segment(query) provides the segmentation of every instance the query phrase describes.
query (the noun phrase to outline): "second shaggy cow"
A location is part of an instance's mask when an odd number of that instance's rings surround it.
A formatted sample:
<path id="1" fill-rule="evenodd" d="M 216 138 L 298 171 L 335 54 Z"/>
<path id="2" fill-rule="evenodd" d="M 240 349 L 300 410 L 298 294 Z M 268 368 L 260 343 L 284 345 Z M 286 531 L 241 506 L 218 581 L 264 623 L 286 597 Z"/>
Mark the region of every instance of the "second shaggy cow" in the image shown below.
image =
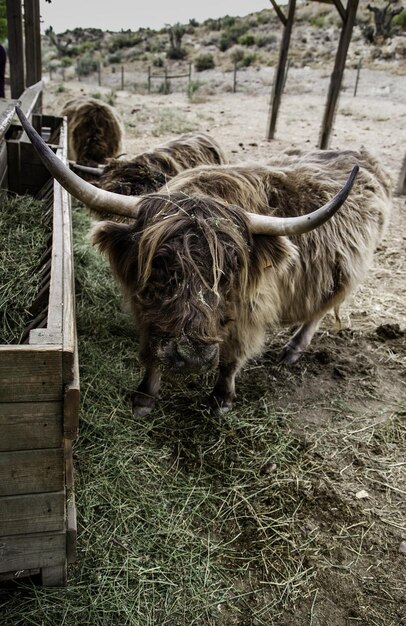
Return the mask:
<path id="1" fill-rule="evenodd" d="M 68 149 L 69 159 L 85 166 L 94 166 L 105 163 L 109 159 L 119 156 L 122 151 L 123 133 L 122 125 L 118 115 L 111 106 L 97 99 L 83 97 L 71 100 L 66 103 L 61 113 L 62 116 L 66 116 L 68 121 Z"/>

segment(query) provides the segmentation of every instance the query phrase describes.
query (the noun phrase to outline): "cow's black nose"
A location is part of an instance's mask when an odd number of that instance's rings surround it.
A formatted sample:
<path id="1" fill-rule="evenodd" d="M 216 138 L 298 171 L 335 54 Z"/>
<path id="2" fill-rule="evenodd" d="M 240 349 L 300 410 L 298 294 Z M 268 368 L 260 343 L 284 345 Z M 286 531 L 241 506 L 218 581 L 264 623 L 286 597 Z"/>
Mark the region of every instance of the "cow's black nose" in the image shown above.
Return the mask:
<path id="1" fill-rule="evenodd" d="M 208 369 L 213 366 L 213 362 L 218 358 L 218 344 L 203 344 L 187 340 L 183 340 L 176 343 L 174 358 L 174 366 L 180 369 Z"/>

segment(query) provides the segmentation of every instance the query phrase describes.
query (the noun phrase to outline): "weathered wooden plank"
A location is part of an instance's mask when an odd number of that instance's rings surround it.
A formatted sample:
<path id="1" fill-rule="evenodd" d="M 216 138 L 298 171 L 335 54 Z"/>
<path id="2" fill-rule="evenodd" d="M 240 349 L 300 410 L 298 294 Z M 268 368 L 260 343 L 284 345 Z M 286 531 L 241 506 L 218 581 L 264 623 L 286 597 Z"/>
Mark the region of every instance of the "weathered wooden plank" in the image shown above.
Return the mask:
<path id="1" fill-rule="evenodd" d="M 40 493 L 63 490 L 64 486 L 64 450 L 62 449 L 46 449 L 6 452 L 0 452 L 0 496 Z"/>
<path id="2" fill-rule="evenodd" d="M 67 542 L 66 546 L 67 550 L 67 559 L 68 563 L 75 562 L 77 554 L 77 525 L 76 512 L 75 499 L 73 490 L 67 502 Z"/>
<path id="3" fill-rule="evenodd" d="M 0 572 L 5 572 L 16 571 L 24 569 L 33 569 L 45 567 L 63 566 L 66 559 L 66 535 L 63 531 L 56 533 L 39 533 L 31 535 L 23 535 L 5 536 L 1 538 L 0 545 Z"/>
<path id="4" fill-rule="evenodd" d="M 6 346 L 0 344 L 0 402 L 47 401 L 57 401 L 62 399 L 62 347 L 21 345 Z"/>
<path id="5" fill-rule="evenodd" d="M 40 573 L 40 568 L 30 569 L 16 570 L 9 572 L 0 572 L 0 582 L 5 581 L 23 578 L 36 575 Z"/>
<path id="6" fill-rule="evenodd" d="M 6 451 L 32 449 L 57 448 L 62 446 L 63 434 L 63 426 L 62 419 L 63 407 L 61 402 L 34 403 L 28 402 L 0 403 L 0 451 Z"/>
<path id="7" fill-rule="evenodd" d="M 7 10 L 8 47 L 8 55 L 10 70 L 10 85 L 12 98 L 18 98 L 22 93 L 24 89 L 24 65 L 23 42 L 22 13 L 22 9 L 21 0 L 7 0 L 6 6 Z"/>
<path id="8" fill-rule="evenodd" d="M 0 189 L 3 189 L 7 188 L 7 153 L 6 142 L 0 139 Z"/>
<path id="9" fill-rule="evenodd" d="M 45 567 L 41 569 L 41 581 L 43 586 L 48 587 L 61 587 L 66 586 L 67 582 L 67 572 L 66 561 L 64 564 L 56 566 Z"/>
<path id="10" fill-rule="evenodd" d="M 31 534 L 39 532 L 60 531 L 64 530 L 65 526 L 65 491 L 58 492 L 0 497 L 0 544 L 2 536 L 24 534 Z"/>
<path id="11" fill-rule="evenodd" d="M 73 489 L 74 485 L 73 464 L 73 458 L 72 441 L 68 439 L 64 440 L 65 464 L 65 484 L 67 489 Z"/>
<path id="12" fill-rule="evenodd" d="M 67 439 L 74 439 L 77 437 L 79 425 L 80 388 L 79 375 L 79 369 L 77 339 L 75 341 L 74 363 L 71 382 L 65 386 L 65 390 L 63 407 L 64 429 L 64 434 Z"/>
<path id="13" fill-rule="evenodd" d="M 40 19 L 39 0 L 24 0 L 24 14 L 25 36 L 26 81 L 27 86 L 37 83 L 41 78 L 41 46 Z"/>

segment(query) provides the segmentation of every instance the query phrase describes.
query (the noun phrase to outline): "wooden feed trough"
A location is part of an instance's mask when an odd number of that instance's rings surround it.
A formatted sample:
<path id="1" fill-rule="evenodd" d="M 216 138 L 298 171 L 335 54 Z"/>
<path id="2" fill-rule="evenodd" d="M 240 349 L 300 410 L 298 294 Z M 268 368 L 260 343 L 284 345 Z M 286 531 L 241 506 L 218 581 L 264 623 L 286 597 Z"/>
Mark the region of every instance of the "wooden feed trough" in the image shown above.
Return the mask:
<path id="1" fill-rule="evenodd" d="M 76 551 L 76 516 L 73 487 L 72 442 L 78 431 L 79 385 L 75 312 L 70 198 L 58 183 L 52 181 L 18 124 L 13 124 L 14 114 L 13 101 L 2 101 L 0 112 L 0 176 L 1 186 L 19 194 L 35 194 L 48 181 L 48 196 L 52 209 L 52 235 L 50 244 L 41 261 L 43 281 L 35 303 L 35 317 L 23 335 L 23 344 L 0 344 L 0 580 L 40 574 L 44 585 L 66 585 L 66 566 L 74 559 Z M 67 161 L 67 130 L 64 118 L 36 115 L 33 100 L 40 103 L 41 87 L 37 85 L 36 92 L 21 97 L 23 109 L 31 118 L 33 124 L 53 146 L 60 159 Z"/>

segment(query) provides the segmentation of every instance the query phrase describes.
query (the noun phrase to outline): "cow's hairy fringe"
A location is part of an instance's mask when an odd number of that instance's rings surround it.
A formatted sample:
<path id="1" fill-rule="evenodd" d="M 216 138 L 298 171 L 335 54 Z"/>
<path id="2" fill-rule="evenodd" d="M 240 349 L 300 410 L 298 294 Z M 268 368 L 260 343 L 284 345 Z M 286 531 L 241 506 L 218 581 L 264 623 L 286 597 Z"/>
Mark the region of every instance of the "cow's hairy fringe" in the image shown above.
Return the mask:
<path id="1" fill-rule="evenodd" d="M 203 198 L 196 206 L 196 199 L 183 194 L 165 198 L 164 205 L 156 212 L 151 225 L 146 227 L 140 238 L 138 251 L 139 285 L 144 287 L 151 274 L 153 260 L 162 245 L 169 239 L 182 236 L 189 230 L 193 237 L 193 229 L 199 230 L 199 242 L 201 246 L 202 236 L 208 248 L 211 262 L 211 284 L 203 275 L 194 259 L 196 252 L 191 253 L 189 242 L 187 238 L 183 238 L 180 260 L 186 275 L 197 275 L 207 290 L 212 291 L 219 300 L 220 296 L 218 289 L 221 278 L 225 275 L 224 267 L 231 268 L 233 264 L 227 259 L 227 251 L 224 246 L 225 239 L 234 252 L 238 249 L 242 267 L 238 267 L 240 271 L 240 287 L 244 292 L 247 286 L 248 278 L 247 237 L 249 233 L 243 211 L 235 207 L 226 207 Z M 230 217 L 230 213 L 239 214 L 240 226 Z M 162 200 L 162 195 L 151 195 L 150 198 L 157 203 Z M 245 229 L 245 236 L 241 233 Z M 215 204 L 215 214 L 213 209 Z"/>

